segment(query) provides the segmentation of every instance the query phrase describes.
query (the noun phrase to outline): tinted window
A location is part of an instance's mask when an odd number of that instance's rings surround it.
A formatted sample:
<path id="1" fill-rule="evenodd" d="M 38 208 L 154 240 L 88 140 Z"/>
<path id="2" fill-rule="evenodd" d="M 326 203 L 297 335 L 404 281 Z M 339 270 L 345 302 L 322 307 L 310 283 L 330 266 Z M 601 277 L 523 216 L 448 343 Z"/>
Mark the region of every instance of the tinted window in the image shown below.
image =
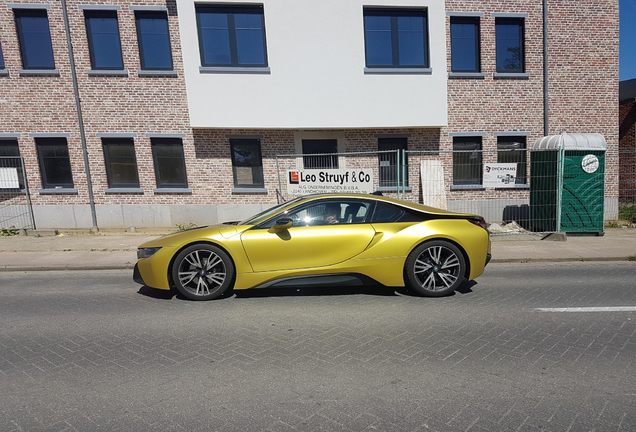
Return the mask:
<path id="1" fill-rule="evenodd" d="M 316 201 L 293 208 L 276 217 L 265 222 L 260 228 L 268 228 L 274 225 L 277 220 L 283 217 L 291 218 L 295 227 L 302 226 L 317 226 L 333 224 L 350 224 L 365 223 L 371 207 L 371 202 L 362 200 L 348 200 L 326 200 Z"/>
<path id="2" fill-rule="evenodd" d="M 480 72 L 479 42 L 479 18 L 464 18 L 452 17 L 450 23 L 451 45 L 451 70 L 455 72 Z"/>
<path id="3" fill-rule="evenodd" d="M 333 139 L 327 139 L 323 140 L 319 139 L 309 139 L 305 140 L 302 140 L 302 148 L 303 154 L 317 154 L 321 156 L 303 156 L 304 169 L 338 169 L 338 156 L 336 155 L 337 151 L 337 140 Z M 331 153 L 335 154 L 332 156 L 328 155 Z"/>
<path id="4" fill-rule="evenodd" d="M 172 70 L 173 68 L 167 16 L 165 12 L 136 12 L 136 19 L 139 48 L 141 67 L 142 70 Z"/>
<path id="5" fill-rule="evenodd" d="M 24 9 L 26 10 L 15 9 L 14 11 L 23 67 L 25 69 L 55 69 L 55 65 L 48 19 L 46 10 L 34 9 Z"/>
<path id="6" fill-rule="evenodd" d="M 73 188 L 73 181 L 68 146 L 65 138 L 37 138 L 36 143 L 40 167 L 43 188 L 57 188 L 55 187 L 69 188 Z"/>
<path id="7" fill-rule="evenodd" d="M 367 67 L 428 67 L 428 40 L 427 15 L 425 10 L 393 9 L 374 9 L 366 8 L 364 13 L 365 49 Z"/>
<path id="8" fill-rule="evenodd" d="M 504 19 L 498 18 L 496 21 L 496 71 L 502 73 L 519 73 L 524 72 L 525 67 L 524 62 L 524 19 Z"/>
<path id="9" fill-rule="evenodd" d="M 85 11 L 86 27 L 87 32 L 92 69 L 97 69 L 116 70 L 123 69 L 123 63 L 117 17 L 117 11 Z"/>
<path id="10" fill-rule="evenodd" d="M 394 205 L 382 202 L 377 202 L 371 221 L 371 223 L 380 223 L 395 222 L 399 220 L 405 213 L 404 209 Z"/>
<path id="11" fill-rule="evenodd" d="M 230 141 L 234 181 L 235 187 L 264 187 L 263 171 L 260 139 L 231 139 Z"/>
<path id="12" fill-rule="evenodd" d="M 139 188 L 139 183 L 136 162 L 134 144 L 132 139 L 102 139 L 109 187 L 113 188 L 124 187 L 128 187 Z"/>
<path id="13" fill-rule="evenodd" d="M 481 150 L 482 142 L 482 137 L 455 137 L 453 140 L 453 183 L 456 185 L 481 185 L 482 171 L 482 154 Z"/>
<path id="14" fill-rule="evenodd" d="M 0 43 L 0 69 L 5 69 L 4 57 L 3 56 L 2 50 L 2 46 Z"/>
<path id="15" fill-rule="evenodd" d="M 156 182 L 157 188 L 168 187 L 187 188 L 186 171 L 182 139 L 154 138 L 151 141 L 155 170 Z"/>
<path id="16" fill-rule="evenodd" d="M 497 154 L 497 163 L 517 163 L 517 174 L 515 184 L 526 184 L 526 136 L 499 136 L 497 144 L 498 153 Z"/>
<path id="17" fill-rule="evenodd" d="M 392 152 L 390 153 L 379 153 L 379 159 L 380 187 L 396 187 L 402 183 L 403 178 L 407 187 L 408 185 L 408 156 L 402 160 L 403 152 Z M 407 150 L 407 138 L 378 138 L 378 151 Z M 401 176 L 398 183 L 398 164 L 400 165 L 399 170 Z"/>
<path id="18" fill-rule="evenodd" d="M 0 168 L 16 168 L 17 170 L 19 185 L 19 189 L 24 189 L 25 185 L 23 168 L 19 150 L 18 142 L 14 140 L 0 140 Z"/>
<path id="19" fill-rule="evenodd" d="M 198 5 L 196 9 L 201 59 L 202 66 L 230 66 L 239 67 L 267 66 L 263 10 L 262 6 L 228 6 Z"/>

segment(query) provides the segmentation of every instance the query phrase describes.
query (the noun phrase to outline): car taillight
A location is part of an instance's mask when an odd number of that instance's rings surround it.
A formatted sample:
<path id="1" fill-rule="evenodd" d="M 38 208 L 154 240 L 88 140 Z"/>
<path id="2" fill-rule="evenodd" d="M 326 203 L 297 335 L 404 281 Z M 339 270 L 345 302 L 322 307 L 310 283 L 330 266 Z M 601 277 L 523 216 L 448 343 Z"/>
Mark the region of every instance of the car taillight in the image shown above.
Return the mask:
<path id="1" fill-rule="evenodd" d="M 483 218 L 481 219 L 469 219 L 470 222 L 486 230 L 487 230 L 487 224 Z"/>

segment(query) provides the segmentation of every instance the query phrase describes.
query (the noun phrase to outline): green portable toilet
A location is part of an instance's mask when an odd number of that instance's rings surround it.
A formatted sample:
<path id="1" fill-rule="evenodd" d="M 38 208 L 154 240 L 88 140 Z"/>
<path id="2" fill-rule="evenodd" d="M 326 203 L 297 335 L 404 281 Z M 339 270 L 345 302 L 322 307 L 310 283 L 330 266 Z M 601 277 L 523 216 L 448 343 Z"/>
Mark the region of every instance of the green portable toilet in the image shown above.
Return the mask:
<path id="1" fill-rule="evenodd" d="M 604 183 L 606 140 L 601 134 L 562 134 L 553 136 L 546 136 L 535 141 L 531 149 L 530 204 L 531 230 L 541 232 L 603 233 L 604 224 Z"/>

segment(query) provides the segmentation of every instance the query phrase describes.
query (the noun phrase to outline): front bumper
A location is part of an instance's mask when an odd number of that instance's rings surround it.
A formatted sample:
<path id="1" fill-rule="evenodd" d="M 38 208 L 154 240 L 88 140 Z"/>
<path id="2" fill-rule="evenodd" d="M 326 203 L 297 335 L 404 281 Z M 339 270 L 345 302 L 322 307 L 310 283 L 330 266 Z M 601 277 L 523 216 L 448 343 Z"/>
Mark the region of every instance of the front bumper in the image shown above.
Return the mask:
<path id="1" fill-rule="evenodd" d="M 138 267 L 138 266 L 137 262 L 134 267 L 133 274 L 133 280 L 137 283 L 144 285 L 146 285 L 142 277 Z"/>

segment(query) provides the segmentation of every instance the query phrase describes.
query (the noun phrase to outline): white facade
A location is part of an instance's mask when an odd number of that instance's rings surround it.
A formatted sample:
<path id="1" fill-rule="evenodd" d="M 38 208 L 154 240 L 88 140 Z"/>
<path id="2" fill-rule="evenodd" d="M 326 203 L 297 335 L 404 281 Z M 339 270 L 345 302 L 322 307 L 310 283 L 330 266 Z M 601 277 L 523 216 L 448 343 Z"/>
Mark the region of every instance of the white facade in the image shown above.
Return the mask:
<path id="1" fill-rule="evenodd" d="M 387 0 L 383 1 L 339 0 L 263 0 L 267 53 L 269 70 L 259 73 L 240 71 L 202 72 L 194 4 L 207 3 L 193 0 L 178 0 L 179 18 L 191 127 L 196 128 L 260 128 L 273 129 L 415 127 L 442 127 L 447 125 L 447 90 L 445 12 L 445 0 Z M 430 71 L 413 73 L 391 70 L 381 73 L 365 71 L 363 6 L 427 7 L 428 22 Z M 226 0 L 222 4 L 245 4 Z"/>

